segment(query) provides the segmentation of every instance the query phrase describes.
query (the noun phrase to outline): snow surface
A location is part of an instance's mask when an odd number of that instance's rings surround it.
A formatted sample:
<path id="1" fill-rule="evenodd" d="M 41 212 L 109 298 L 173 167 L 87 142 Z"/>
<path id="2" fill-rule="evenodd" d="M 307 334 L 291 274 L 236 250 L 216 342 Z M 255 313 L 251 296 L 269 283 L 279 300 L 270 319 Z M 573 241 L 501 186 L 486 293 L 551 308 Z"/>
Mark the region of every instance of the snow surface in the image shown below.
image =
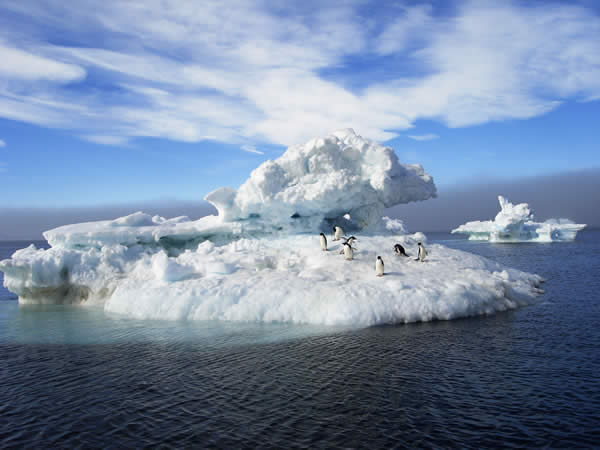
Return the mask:
<path id="1" fill-rule="evenodd" d="M 452 233 L 459 233 L 468 234 L 470 240 L 488 240 L 494 242 L 538 242 L 571 241 L 575 239 L 577 232 L 585 228 L 586 224 L 577 224 L 567 219 L 550 219 L 541 223 L 534 221 L 534 214 L 527 203 L 514 205 L 500 195 L 498 198 L 501 209 L 493 221 L 473 221 L 462 225 L 452 231 Z"/>
<path id="2" fill-rule="evenodd" d="M 510 269 L 481 257 L 436 245 L 428 245 L 423 233 L 407 234 L 402 221 L 378 216 L 384 208 L 399 203 L 428 199 L 436 194 L 432 178 L 419 166 L 400 165 L 393 150 L 357 136 L 352 130 L 345 130 L 290 148 L 278 160 L 264 162 L 237 191 L 224 187 L 207 196 L 220 213 L 193 221 L 186 217 L 168 219 L 139 212 L 113 220 L 67 225 L 43 233 L 52 247 L 44 251 L 32 245 L 14 253 L 11 259 L 0 262 L 5 287 L 18 295 L 20 303 L 77 303 L 103 305 L 105 311 L 143 319 L 265 321 L 358 326 L 444 319 L 492 313 L 530 303 L 539 293 L 540 276 Z M 358 237 L 353 261 L 348 261 L 340 254 L 341 242 L 332 240 L 332 225 L 338 225 Z M 429 254 L 425 262 L 415 261 L 418 241 L 425 243 Z M 383 256 L 386 274 L 382 277 L 375 276 L 375 257 Z M 327 233 L 329 249 L 323 253 L 318 239 L 321 229 Z M 395 243 L 404 245 L 411 258 L 394 255 Z"/>

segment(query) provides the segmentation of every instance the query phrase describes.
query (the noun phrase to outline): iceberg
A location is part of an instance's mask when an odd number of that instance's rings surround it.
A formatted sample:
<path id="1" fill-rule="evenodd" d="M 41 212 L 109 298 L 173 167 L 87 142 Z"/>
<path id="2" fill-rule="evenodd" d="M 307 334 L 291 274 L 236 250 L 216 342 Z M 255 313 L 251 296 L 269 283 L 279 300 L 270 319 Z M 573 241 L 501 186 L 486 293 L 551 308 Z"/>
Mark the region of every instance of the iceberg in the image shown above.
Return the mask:
<path id="1" fill-rule="evenodd" d="M 493 221 L 476 221 L 468 222 L 454 229 L 452 233 L 468 234 L 470 240 L 487 240 L 493 242 L 538 242 L 571 241 L 575 239 L 577 233 L 587 226 L 583 224 L 577 224 L 567 219 L 550 219 L 544 222 L 535 222 L 533 212 L 527 203 L 514 205 L 502 196 L 498 196 L 501 209 Z"/>
<path id="2" fill-rule="evenodd" d="M 423 233 L 408 234 L 401 220 L 382 217 L 383 210 L 396 204 L 424 200 L 436 196 L 434 180 L 418 165 L 402 165 L 392 149 L 361 137 L 348 128 L 288 149 L 279 159 L 262 163 L 239 189 L 221 188 L 205 196 L 218 209 L 218 215 L 192 220 L 185 216 L 168 219 L 139 212 L 113 220 L 66 225 L 43 233 L 51 247 L 45 250 L 32 246 L 16 251 L 11 258 L 0 262 L 6 288 L 18 295 L 20 304 L 43 303 L 101 305 L 106 312 L 144 319 L 257 321 L 363 326 L 447 319 L 496 312 L 531 303 L 540 292 L 541 277 L 502 266 L 484 258 L 438 245 L 427 245 L 429 255 L 425 263 L 413 260 L 418 242 L 428 243 Z M 340 256 L 341 240 L 333 241 L 332 230 L 334 224 L 357 236 L 353 261 Z M 377 278 L 374 265 L 378 255 L 385 261 L 385 275 Z M 401 243 L 413 257 L 395 256 L 395 243 Z M 319 231 L 327 233 L 328 251 L 321 251 Z"/>

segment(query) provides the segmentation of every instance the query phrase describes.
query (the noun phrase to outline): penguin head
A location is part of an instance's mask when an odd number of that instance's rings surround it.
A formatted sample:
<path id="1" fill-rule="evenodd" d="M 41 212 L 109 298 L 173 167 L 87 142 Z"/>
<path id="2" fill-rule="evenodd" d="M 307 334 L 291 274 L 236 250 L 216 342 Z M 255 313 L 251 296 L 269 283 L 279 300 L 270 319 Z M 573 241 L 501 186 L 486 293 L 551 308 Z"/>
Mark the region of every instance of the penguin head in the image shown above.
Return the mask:
<path id="1" fill-rule="evenodd" d="M 377 259 L 380 260 L 382 259 L 381 256 L 377 256 Z"/>
<path id="2" fill-rule="evenodd" d="M 422 245 L 421 242 L 418 242 L 418 246 L 421 246 Z"/>
<path id="3" fill-rule="evenodd" d="M 325 236 L 324 233 L 323 234 L 321 231 L 320 236 Z"/>

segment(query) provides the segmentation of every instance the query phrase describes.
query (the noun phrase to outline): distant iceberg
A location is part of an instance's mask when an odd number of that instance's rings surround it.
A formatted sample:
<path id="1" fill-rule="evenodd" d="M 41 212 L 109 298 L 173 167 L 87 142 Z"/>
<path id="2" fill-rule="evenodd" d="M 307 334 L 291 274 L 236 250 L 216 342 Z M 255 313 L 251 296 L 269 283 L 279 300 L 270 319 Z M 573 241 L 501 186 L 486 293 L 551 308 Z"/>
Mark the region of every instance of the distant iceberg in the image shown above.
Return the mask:
<path id="1" fill-rule="evenodd" d="M 500 195 L 498 198 L 501 209 L 493 221 L 473 221 L 462 225 L 452 231 L 452 233 L 468 234 L 470 240 L 487 240 L 493 242 L 538 242 L 571 241 L 575 239 L 577 233 L 587 226 L 583 224 L 577 224 L 567 219 L 550 219 L 541 223 L 534 221 L 534 215 L 527 203 L 514 205 Z"/>
<path id="2" fill-rule="evenodd" d="M 343 130 L 288 149 L 280 158 L 261 164 L 238 190 L 223 187 L 205 197 L 218 208 L 219 215 L 192 220 L 186 217 L 167 219 L 138 212 L 115 220 L 68 225 L 43 233 L 52 248 L 45 250 L 32 246 L 16 251 L 10 259 L 0 262 L 5 287 L 18 295 L 20 303 L 67 303 L 103 305 L 105 311 L 143 319 L 267 321 L 358 326 L 444 319 L 492 313 L 530 303 L 540 292 L 541 277 L 501 266 L 482 257 L 436 245 L 428 245 L 423 233 L 407 234 L 400 220 L 381 217 L 384 208 L 401 203 L 423 200 L 436 196 L 434 180 L 418 165 L 401 165 L 393 150 L 356 135 L 353 130 Z M 347 262 L 339 252 L 342 245 L 331 236 L 334 224 L 357 236 L 355 259 Z M 394 255 L 394 243 L 401 243 L 414 257 L 418 242 L 426 243 L 429 257 L 424 263 Z M 386 276 L 376 278 L 374 264 L 378 255 L 384 258 Z M 328 233 L 329 252 L 320 251 L 319 231 Z"/>

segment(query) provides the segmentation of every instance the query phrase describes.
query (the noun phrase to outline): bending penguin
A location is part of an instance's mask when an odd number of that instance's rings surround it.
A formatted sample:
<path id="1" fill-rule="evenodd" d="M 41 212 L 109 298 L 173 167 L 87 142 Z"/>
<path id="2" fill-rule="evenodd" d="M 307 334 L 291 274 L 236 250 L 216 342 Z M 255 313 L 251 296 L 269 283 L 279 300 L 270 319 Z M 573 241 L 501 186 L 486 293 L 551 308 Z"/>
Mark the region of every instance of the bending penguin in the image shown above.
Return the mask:
<path id="1" fill-rule="evenodd" d="M 349 243 L 351 245 L 357 240 L 355 236 L 351 236 L 348 238 L 342 237 L 343 240 L 344 238 L 344 243 Z"/>
<path id="2" fill-rule="evenodd" d="M 340 239 L 344 234 L 344 230 L 340 227 L 336 225 L 336 226 L 333 227 L 334 237 L 333 241 L 337 240 L 341 240 Z"/>
<path id="3" fill-rule="evenodd" d="M 384 275 L 384 263 L 381 257 L 382 256 L 377 256 L 377 258 L 375 266 L 376 273 L 378 277 L 380 277 Z"/>
<path id="4" fill-rule="evenodd" d="M 327 251 L 327 241 L 326 237 L 324 233 L 320 233 L 320 244 L 322 251 Z"/>
<path id="5" fill-rule="evenodd" d="M 346 260 L 352 260 L 353 258 L 353 250 L 351 246 L 351 245 L 346 242 L 346 243 L 343 244 L 343 250 L 345 257 Z"/>
<path id="6" fill-rule="evenodd" d="M 399 256 L 402 255 L 406 257 L 408 257 L 407 253 L 405 251 L 404 247 L 400 244 L 395 244 L 394 249 L 395 253 Z"/>
<path id="7" fill-rule="evenodd" d="M 423 246 L 420 241 L 418 244 L 418 256 L 416 260 L 420 260 L 423 263 L 427 255 L 427 252 L 424 246 Z"/>

